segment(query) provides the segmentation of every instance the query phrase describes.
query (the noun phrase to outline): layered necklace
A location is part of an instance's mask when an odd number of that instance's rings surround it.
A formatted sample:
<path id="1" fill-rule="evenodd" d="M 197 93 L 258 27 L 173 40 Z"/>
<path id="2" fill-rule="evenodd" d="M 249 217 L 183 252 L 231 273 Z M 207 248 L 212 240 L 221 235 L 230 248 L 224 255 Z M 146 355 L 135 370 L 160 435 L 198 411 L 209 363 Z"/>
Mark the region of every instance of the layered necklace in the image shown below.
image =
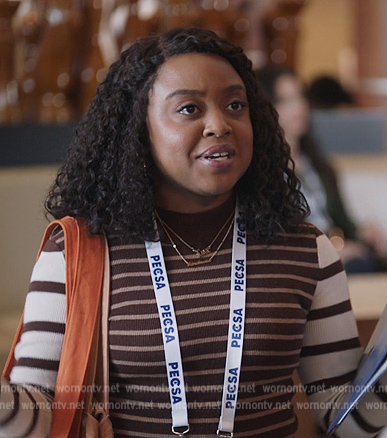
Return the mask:
<path id="1" fill-rule="evenodd" d="M 198 266 L 198 265 L 210 263 L 223 245 L 231 230 L 233 225 L 234 212 L 232 212 L 210 243 L 204 248 L 195 248 L 189 244 L 170 227 L 164 220 L 160 218 L 159 214 L 155 211 L 156 216 L 172 246 L 180 258 L 183 260 L 187 267 Z M 179 250 L 172 236 L 172 235 L 193 252 L 194 255 L 197 256 L 198 260 L 192 261 L 188 261 Z M 224 231 L 225 231 L 224 235 L 215 250 L 212 250 L 212 247 Z"/>

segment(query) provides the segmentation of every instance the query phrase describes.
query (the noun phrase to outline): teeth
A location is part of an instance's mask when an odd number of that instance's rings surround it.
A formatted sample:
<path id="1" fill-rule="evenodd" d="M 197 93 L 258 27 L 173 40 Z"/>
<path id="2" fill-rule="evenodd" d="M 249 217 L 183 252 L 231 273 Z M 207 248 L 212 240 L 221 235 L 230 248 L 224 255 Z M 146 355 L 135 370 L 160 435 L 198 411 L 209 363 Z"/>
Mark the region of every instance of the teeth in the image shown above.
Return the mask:
<path id="1" fill-rule="evenodd" d="M 225 152 L 221 152 L 223 153 L 215 153 L 208 157 L 209 159 L 214 160 L 223 160 L 228 158 L 229 157 L 229 153 Z"/>

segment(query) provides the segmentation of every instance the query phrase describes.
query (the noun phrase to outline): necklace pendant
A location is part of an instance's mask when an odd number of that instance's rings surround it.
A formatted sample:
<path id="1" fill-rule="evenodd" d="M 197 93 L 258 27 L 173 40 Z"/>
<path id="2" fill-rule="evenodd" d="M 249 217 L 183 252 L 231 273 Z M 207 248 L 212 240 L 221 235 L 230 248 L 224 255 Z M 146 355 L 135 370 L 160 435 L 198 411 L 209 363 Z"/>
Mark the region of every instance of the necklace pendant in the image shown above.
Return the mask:
<path id="1" fill-rule="evenodd" d="M 197 249 L 195 250 L 195 254 L 199 257 L 203 257 L 207 256 L 211 254 L 210 247 L 207 247 L 203 249 Z"/>
<path id="2" fill-rule="evenodd" d="M 186 262 L 187 267 L 191 267 L 209 263 L 213 260 L 210 258 L 206 259 L 204 259 L 192 262 Z"/>

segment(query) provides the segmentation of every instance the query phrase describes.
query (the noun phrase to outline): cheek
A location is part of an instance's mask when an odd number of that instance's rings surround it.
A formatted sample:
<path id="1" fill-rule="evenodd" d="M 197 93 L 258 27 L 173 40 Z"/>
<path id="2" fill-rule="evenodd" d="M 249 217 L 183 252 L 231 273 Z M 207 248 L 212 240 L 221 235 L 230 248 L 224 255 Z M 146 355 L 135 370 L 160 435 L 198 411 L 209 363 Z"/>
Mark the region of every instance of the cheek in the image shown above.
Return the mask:
<path id="1" fill-rule="evenodd" d="M 173 169 L 175 171 L 183 165 L 187 161 L 186 157 L 187 153 L 184 148 L 184 137 L 181 133 L 169 130 L 161 130 L 156 134 L 155 130 L 151 139 L 151 152 L 156 165 L 161 171 L 169 173 Z"/>
<path id="2" fill-rule="evenodd" d="M 156 145 L 157 143 L 164 144 L 167 148 L 168 146 L 175 147 L 180 144 L 186 135 L 187 128 L 178 125 L 172 122 L 167 118 L 160 114 L 158 118 L 157 123 L 153 123 L 149 124 L 149 130 L 150 134 L 151 142 Z"/>
<path id="3" fill-rule="evenodd" d="M 170 128 L 167 123 L 165 123 L 160 119 L 160 123 L 148 123 L 149 135 L 151 146 L 151 151 L 154 158 L 156 162 L 162 160 L 166 157 L 170 156 L 175 150 L 176 146 L 179 142 L 180 136 L 175 130 Z"/>

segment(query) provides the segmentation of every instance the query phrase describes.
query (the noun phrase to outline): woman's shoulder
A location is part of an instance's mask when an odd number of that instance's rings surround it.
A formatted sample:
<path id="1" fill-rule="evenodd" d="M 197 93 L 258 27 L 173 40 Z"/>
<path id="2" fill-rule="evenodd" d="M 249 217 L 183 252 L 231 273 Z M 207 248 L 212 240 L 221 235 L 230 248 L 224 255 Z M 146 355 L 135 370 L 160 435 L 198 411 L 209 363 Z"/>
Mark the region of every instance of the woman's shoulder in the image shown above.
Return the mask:
<path id="1" fill-rule="evenodd" d="M 310 222 L 306 221 L 305 221 L 300 224 L 298 229 L 297 232 L 301 234 L 312 235 L 310 236 L 315 236 L 316 238 L 324 234 L 317 226 Z"/>
<path id="2" fill-rule="evenodd" d="M 54 252 L 63 251 L 64 249 L 64 233 L 61 227 L 59 226 L 58 226 L 54 228 L 49 237 L 42 247 L 42 251 L 47 252 Z"/>
<path id="3" fill-rule="evenodd" d="M 278 244 L 293 245 L 299 242 L 300 245 L 304 240 L 311 241 L 316 241 L 320 236 L 324 236 L 324 233 L 312 223 L 304 221 L 299 225 L 295 228 L 290 228 L 279 231 L 275 234 L 271 242 L 266 245 L 269 246 Z M 251 241 L 255 242 L 259 241 L 264 242 L 263 238 L 251 235 L 250 234 Z"/>

